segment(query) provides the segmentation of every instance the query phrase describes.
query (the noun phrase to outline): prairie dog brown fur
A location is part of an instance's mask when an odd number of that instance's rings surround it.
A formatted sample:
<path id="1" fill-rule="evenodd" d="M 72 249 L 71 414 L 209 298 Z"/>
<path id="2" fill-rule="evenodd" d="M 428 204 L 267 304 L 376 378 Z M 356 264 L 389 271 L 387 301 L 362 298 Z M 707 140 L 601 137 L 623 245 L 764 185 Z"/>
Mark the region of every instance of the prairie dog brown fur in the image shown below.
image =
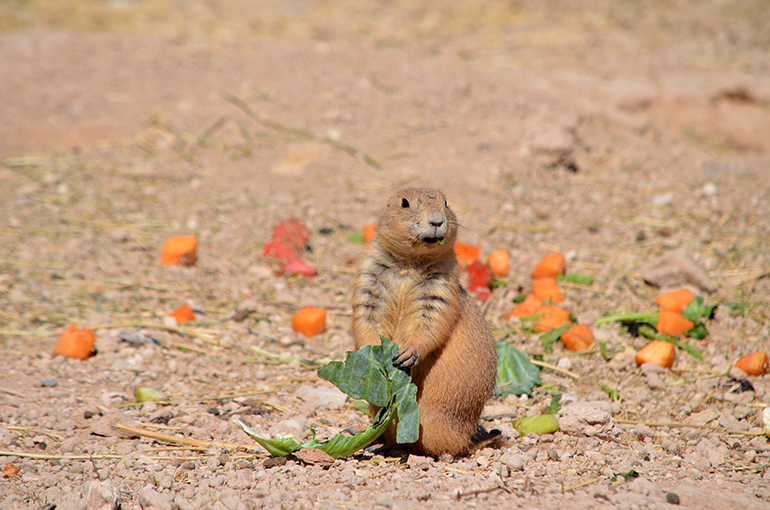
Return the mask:
<path id="1" fill-rule="evenodd" d="M 398 344 L 399 350 L 393 362 L 396 366 L 411 367 L 412 380 L 418 387 L 417 399 L 421 412 L 419 442 L 404 447 L 415 453 L 435 456 L 467 454 L 473 445 L 472 437 L 479 429 L 479 416 L 495 387 L 497 357 L 492 333 L 479 307 L 460 282 L 460 272 L 453 248 L 457 233 L 457 220 L 441 191 L 429 188 L 407 188 L 399 191 L 389 199 L 386 211 L 380 219 L 374 240 L 360 267 L 354 284 L 352 328 L 356 349 L 366 345 L 379 345 L 381 334 Z M 392 423 L 385 434 L 386 445 L 395 446 L 395 427 Z"/>

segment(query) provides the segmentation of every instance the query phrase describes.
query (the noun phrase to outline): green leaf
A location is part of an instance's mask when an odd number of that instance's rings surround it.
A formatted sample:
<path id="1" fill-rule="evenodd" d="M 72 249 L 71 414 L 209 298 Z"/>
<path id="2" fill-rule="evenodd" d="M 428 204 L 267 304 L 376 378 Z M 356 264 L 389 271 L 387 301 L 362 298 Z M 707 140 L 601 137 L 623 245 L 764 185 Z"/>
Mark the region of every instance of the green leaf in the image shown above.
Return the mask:
<path id="1" fill-rule="evenodd" d="M 558 341 L 561 336 L 569 327 L 569 325 L 565 325 L 558 328 L 552 330 L 546 333 L 541 336 L 541 342 L 546 353 L 552 353 L 552 347 L 555 342 Z"/>
<path id="2" fill-rule="evenodd" d="M 594 278 L 584 274 L 578 273 L 572 273 L 568 274 L 563 274 L 557 275 L 555 279 L 558 281 L 570 282 L 583 285 L 590 285 L 594 283 Z"/>
<path id="3" fill-rule="evenodd" d="M 513 421 L 513 426 L 519 433 L 521 437 L 523 437 L 530 433 L 549 434 L 558 431 L 560 428 L 559 424 L 556 418 L 553 414 L 545 414 L 541 415 L 520 418 Z"/>
<path id="4" fill-rule="evenodd" d="M 595 320 L 596 325 L 609 322 L 646 322 L 656 325 L 658 320 L 658 312 L 646 312 L 644 313 L 626 313 L 605 315 Z"/>
<path id="5" fill-rule="evenodd" d="M 354 398 L 361 398 L 378 407 L 385 407 L 393 403 L 397 410 L 399 422 L 397 428 L 397 443 L 412 443 L 418 441 L 420 414 L 416 399 L 417 388 L 411 381 L 411 377 L 407 371 L 393 366 L 392 359 L 399 351 L 398 345 L 385 337 L 381 337 L 381 345 L 365 346 L 358 350 L 347 353 L 345 362 L 332 362 L 319 370 L 319 376 L 335 385 L 342 391 Z"/>
<path id="6" fill-rule="evenodd" d="M 696 324 L 701 323 L 712 318 L 718 305 L 717 304 L 711 305 L 704 305 L 704 300 L 702 296 L 697 296 L 683 309 L 682 316 Z"/>
<path id="7" fill-rule="evenodd" d="M 298 445 L 292 437 L 273 439 L 269 439 L 259 436 L 256 432 L 241 421 L 236 419 L 232 422 L 240 427 L 248 435 L 264 448 L 273 456 L 286 456 L 303 447 Z"/>
<path id="8" fill-rule="evenodd" d="M 365 242 L 364 238 L 362 233 L 358 232 L 352 232 L 348 237 L 348 242 L 349 242 L 353 244 L 364 244 Z"/>
<path id="9" fill-rule="evenodd" d="M 516 304 L 520 304 L 521 303 L 526 299 L 527 295 L 528 294 L 521 294 L 512 299 L 512 303 Z"/>
<path id="10" fill-rule="evenodd" d="M 549 405 L 548 409 L 548 413 L 554 415 L 561 409 L 560 398 L 561 400 L 561 393 L 557 393 L 557 394 L 553 396 Z"/>
<path id="11" fill-rule="evenodd" d="M 397 439 L 398 443 L 415 443 L 419 438 L 420 409 L 416 401 L 417 387 L 411 381 L 410 374 L 393 366 L 392 359 L 398 352 L 398 345 L 381 336 L 382 345 L 371 345 L 363 347 L 357 351 L 348 352 L 344 362 L 332 362 L 318 370 L 319 376 L 331 382 L 354 399 L 363 399 L 380 408 L 372 424 L 363 431 L 352 436 L 339 434 L 324 442 L 319 441 L 314 438 L 300 445 L 291 438 L 269 439 L 262 437 L 239 420 L 233 421 L 273 456 L 286 456 L 302 448 L 317 448 L 336 458 L 345 457 L 354 453 L 370 444 L 382 434 L 392 419 L 398 414 Z"/>
<path id="12" fill-rule="evenodd" d="M 617 401 L 621 398 L 618 391 L 613 389 L 606 385 L 601 385 L 600 390 L 608 395 L 611 400 Z"/>
<path id="13" fill-rule="evenodd" d="M 497 366 L 497 391 L 502 397 L 512 394 L 518 395 L 525 394 L 531 394 L 533 388 L 540 383 L 540 378 L 539 371 L 536 366 L 532 364 L 526 356 L 507 342 L 496 342 L 496 347 L 498 359 Z"/>
<path id="14" fill-rule="evenodd" d="M 154 388 L 146 387 L 134 387 L 134 394 L 137 401 L 143 403 L 143 402 L 160 401 L 164 400 L 164 397 L 160 394 Z"/>

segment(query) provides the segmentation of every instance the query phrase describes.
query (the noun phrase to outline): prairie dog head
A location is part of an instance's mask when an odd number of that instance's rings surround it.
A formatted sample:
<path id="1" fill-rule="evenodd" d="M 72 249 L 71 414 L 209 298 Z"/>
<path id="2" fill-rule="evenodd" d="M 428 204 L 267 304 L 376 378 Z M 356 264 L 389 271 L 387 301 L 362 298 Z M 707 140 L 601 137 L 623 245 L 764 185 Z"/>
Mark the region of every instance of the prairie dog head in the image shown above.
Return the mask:
<path id="1" fill-rule="evenodd" d="M 395 256 L 404 259 L 418 259 L 439 257 L 452 250 L 457 234 L 457 218 L 449 207 L 445 196 L 441 191 L 431 188 L 405 188 L 397 192 L 389 199 L 386 210 L 380 221 L 377 235 L 382 246 Z"/>

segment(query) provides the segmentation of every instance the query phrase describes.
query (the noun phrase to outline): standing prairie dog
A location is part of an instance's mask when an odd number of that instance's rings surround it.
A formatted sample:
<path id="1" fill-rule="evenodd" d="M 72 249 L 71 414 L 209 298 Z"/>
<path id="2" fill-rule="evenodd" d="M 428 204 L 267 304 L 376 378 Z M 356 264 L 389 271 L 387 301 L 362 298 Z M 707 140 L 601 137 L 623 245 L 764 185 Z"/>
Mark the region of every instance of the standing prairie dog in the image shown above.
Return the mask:
<path id="1" fill-rule="evenodd" d="M 421 413 L 419 442 L 404 447 L 415 453 L 436 456 L 447 454 L 454 456 L 468 453 L 473 445 L 473 437 L 479 429 L 479 417 L 495 386 L 497 357 L 492 333 L 479 307 L 460 282 L 460 272 L 453 248 L 457 233 L 457 220 L 441 191 L 429 188 L 407 188 L 397 192 L 388 202 L 386 211 L 380 219 L 374 240 L 360 267 L 354 284 L 352 330 L 356 349 L 366 345 L 380 345 L 380 334 L 398 343 L 399 350 L 392 363 L 397 367 L 411 367 L 412 380 L 418 387 L 417 399 Z M 395 446 L 395 425 L 391 424 L 385 434 L 386 445 Z"/>

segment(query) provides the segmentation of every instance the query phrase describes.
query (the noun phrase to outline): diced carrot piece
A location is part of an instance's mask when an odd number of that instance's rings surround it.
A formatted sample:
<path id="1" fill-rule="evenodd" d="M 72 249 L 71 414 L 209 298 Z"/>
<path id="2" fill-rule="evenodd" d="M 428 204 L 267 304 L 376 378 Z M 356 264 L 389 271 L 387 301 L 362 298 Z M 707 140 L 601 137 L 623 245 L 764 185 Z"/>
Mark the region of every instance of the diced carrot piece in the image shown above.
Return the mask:
<path id="1" fill-rule="evenodd" d="M 672 343 L 660 340 L 653 340 L 637 352 L 635 359 L 637 365 L 641 365 L 645 363 L 652 363 L 667 368 L 671 367 L 675 361 L 676 357 L 676 348 Z"/>
<path id="2" fill-rule="evenodd" d="M 534 315 L 546 315 L 566 319 L 570 318 L 571 313 L 567 310 L 550 305 L 544 305 L 536 311 Z"/>
<path id="3" fill-rule="evenodd" d="M 532 294 L 528 294 L 525 299 L 525 300 L 515 306 L 504 318 L 508 320 L 513 317 L 531 317 L 537 315 L 537 311 L 542 305 L 542 301 L 537 298 Z"/>
<path id="4" fill-rule="evenodd" d="M 377 225 L 373 224 L 368 224 L 363 227 L 363 238 L 366 243 L 369 243 L 373 241 L 376 233 Z"/>
<path id="5" fill-rule="evenodd" d="M 502 277 L 508 275 L 510 263 L 510 253 L 504 249 L 498 249 L 489 254 L 487 258 L 487 263 L 494 275 Z"/>
<path id="6" fill-rule="evenodd" d="M 557 317 L 550 315 L 545 315 L 538 319 L 534 326 L 534 331 L 539 332 L 548 332 L 566 325 L 570 325 L 573 323 L 569 319 L 565 319 L 561 317 Z"/>
<path id="7" fill-rule="evenodd" d="M 667 310 L 661 310 L 658 315 L 658 322 L 656 328 L 659 333 L 667 335 L 676 336 L 680 335 L 693 328 L 694 326 L 693 322 L 692 322 L 678 314 Z"/>
<path id="8" fill-rule="evenodd" d="M 293 317 L 293 329 L 307 337 L 312 337 L 325 331 L 326 310 L 322 308 L 308 306 L 300 309 Z"/>
<path id="9" fill-rule="evenodd" d="M 305 250 L 310 238 L 310 232 L 301 222 L 295 219 L 290 219 L 280 223 L 272 230 L 272 240 L 281 242 L 299 255 Z"/>
<path id="10" fill-rule="evenodd" d="M 477 260 L 480 252 L 480 247 L 457 242 L 455 242 L 454 249 L 457 259 L 461 267 L 466 267 Z"/>
<path id="11" fill-rule="evenodd" d="M 197 257 L 196 253 L 197 247 L 197 237 L 193 235 L 187 236 L 178 236 L 167 238 L 162 246 L 161 261 L 162 265 L 178 265 L 191 266 L 196 263 Z"/>
<path id="12" fill-rule="evenodd" d="M 768 356 L 766 352 L 759 351 L 740 358 L 734 366 L 749 375 L 762 375 L 768 372 L 769 365 L 768 360 Z"/>
<path id="13" fill-rule="evenodd" d="M 555 278 L 551 277 L 544 277 L 533 280 L 532 285 L 532 293 L 539 299 L 543 301 L 550 301 L 556 303 L 564 301 L 564 299 L 559 289 Z"/>
<path id="14" fill-rule="evenodd" d="M 489 290 L 480 290 L 480 291 L 476 293 L 477 298 L 483 303 L 485 303 L 491 296 L 492 292 Z"/>
<path id="15" fill-rule="evenodd" d="M 186 305 L 182 305 L 169 315 L 169 316 L 174 318 L 177 324 L 180 324 L 196 320 L 195 319 L 195 315 L 192 309 Z"/>
<path id="16" fill-rule="evenodd" d="M 281 262 L 287 262 L 298 258 L 298 253 L 293 249 L 288 246 L 281 241 L 271 241 L 264 246 L 263 251 L 263 255 L 268 258 Z"/>
<path id="17" fill-rule="evenodd" d="M 19 475 L 21 469 L 17 466 L 9 463 L 4 466 L 3 471 L 3 476 L 7 478 L 15 477 Z"/>
<path id="18" fill-rule="evenodd" d="M 655 302 L 664 310 L 666 310 L 681 314 L 686 306 L 695 298 L 695 295 L 687 289 L 681 289 L 658 295 Z"/>
<path id="19" fill-rule="evenodd" d="M 546 255 L 539 263 L 531 275 L 533 279 L 544 278 L 549 277 L 554 278 L 559 275 L 564 273 L 566 265 L 564 257 L 561 253 L 553 252 Z"/>
<path id="20" fill-rule="evenodd" d="M 278 270 L 278 274 L 283 275 L 285 274 L 289 276 L 299 275 L 308 276 L 314 276 L 317 274 L 317 270 L 299 259 L 294 259 L 282 265 Z"/>
<path id="21" fill-rule="evenodd" d="M 82 329 L 70 324 L 59 338 L 54 350 L 53 354 L 81 360 L 85 360 L 93 354 L 95 341 L 95 335 L 93 331 L 88 329 Z"/>
<path id="22" fill-rule="evenodd" d="M 594 344 L 594 338 L 591 329 L 587 326 L 583 324 L 579 324 L 572 327 L 562 334 L 560 338 L 567 349 L 577 352 L 582 352 L 590 349 Z"/>

